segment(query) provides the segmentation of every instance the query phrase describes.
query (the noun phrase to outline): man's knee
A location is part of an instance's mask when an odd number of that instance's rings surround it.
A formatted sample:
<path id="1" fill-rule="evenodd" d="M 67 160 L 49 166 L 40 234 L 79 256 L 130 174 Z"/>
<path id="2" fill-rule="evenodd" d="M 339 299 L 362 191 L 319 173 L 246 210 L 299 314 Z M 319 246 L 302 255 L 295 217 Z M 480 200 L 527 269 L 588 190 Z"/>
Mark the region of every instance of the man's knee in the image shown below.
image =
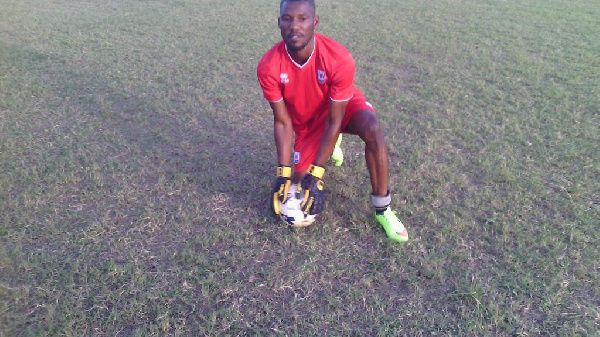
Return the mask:
<path id="1" fill-rule="evenodd" d="M 363 130 L 363 140 L 368 143 L 371 142 L 375 142 L 375 143 L 383 141 L 383 133 L 381 125 L 377 117 L 373 113 L 371 115 L 364 119 Z"/>

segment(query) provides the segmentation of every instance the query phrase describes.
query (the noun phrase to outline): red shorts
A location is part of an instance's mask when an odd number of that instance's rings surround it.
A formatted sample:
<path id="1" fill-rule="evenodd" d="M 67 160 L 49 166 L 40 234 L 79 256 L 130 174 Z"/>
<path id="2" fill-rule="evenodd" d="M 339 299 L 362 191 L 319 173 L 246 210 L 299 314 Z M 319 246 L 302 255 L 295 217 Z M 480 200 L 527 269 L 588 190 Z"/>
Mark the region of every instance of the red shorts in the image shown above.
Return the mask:
<path id="1" fill-rule="evenodd" d="M 307 132 L 295 133 L 294 146 L 294 172 L 300 172 L 308 169 L 311 163 L 313 163 L 316 158 L 317 153 L 319 149 L 322 136 L 324 129 L 324 125 Z M 348 125 L 351 119 L 358 111 L 363 110 L 375 111 L 371 104 L 366 101 L 364 95 L 360 94 L 355 96 L 349 100 L 341 125 L 341 129 L 344 130 Z"/>

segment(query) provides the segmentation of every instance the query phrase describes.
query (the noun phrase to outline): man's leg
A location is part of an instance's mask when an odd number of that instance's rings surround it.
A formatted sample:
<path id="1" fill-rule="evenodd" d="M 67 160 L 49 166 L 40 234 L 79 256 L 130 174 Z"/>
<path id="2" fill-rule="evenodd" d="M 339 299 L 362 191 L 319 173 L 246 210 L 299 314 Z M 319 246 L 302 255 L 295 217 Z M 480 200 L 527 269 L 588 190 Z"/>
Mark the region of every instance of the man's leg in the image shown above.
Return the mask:
<path id="1" fill-rule="evenodd" d="M 395 241 L 400 242 L 408 241 L 408 235 L 405 227 L 390 208 L 391 198 L 389 191 L 389 158 L 382 128 L 374 112 L 369 110 L 360 110 L 352 117 L 344 131 L 358 135 L 365 143 L 365 157 L 370 176 L 371 183 L 373 191 L 371 198 L 373 204 L 376 210 L 375 216 L 377 220 L 384 228 L 389 238 Z"/>
<path id="2" fill-rule="evenodd" d="M 389 159 L 382 128 L 376 116 L 372 111 L 366 110 L 360 110 L 353 116 L 345 130 L 347 132 L 358 135 L 365 142 L 365 157 L 370 176 L 374 196 L 375 195 L 384 196 L 388 194 L 389 173 L 388 172 Z"/>

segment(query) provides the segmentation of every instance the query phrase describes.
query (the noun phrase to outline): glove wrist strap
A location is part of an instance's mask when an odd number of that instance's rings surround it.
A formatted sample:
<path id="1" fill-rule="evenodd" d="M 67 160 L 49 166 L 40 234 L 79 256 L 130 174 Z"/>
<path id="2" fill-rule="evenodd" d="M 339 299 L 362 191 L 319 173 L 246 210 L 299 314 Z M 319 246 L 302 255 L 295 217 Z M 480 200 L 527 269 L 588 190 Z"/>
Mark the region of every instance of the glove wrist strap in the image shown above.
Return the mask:
<path id="1" fill-rule="evenodd" d="M 292 173 L 292 170 L 290 166 L 278 166 L 277 169 L 276 173 L 277 177 L 281 177 L 290 178 Z"/>
<path id="2" fill-rule="evenodd" d="M 312 164 L 309 166 L 308 173 L 320 179 L 322 178 L 325 172 L 325 168 L 317 165 Z"/>

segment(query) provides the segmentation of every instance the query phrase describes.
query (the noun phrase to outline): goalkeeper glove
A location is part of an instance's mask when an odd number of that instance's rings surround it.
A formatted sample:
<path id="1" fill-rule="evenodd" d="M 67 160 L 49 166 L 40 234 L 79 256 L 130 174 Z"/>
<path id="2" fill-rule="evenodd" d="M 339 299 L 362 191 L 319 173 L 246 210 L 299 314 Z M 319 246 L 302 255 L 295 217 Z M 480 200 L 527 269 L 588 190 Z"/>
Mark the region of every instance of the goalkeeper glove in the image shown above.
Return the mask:
<path id="1" fill-rule="evenodd" d="M 311 164 L 306 175 L 303 178 L 296 191 L 296 197 L 302 200 L 301 205 L 302 212 L 308 213 L 312 215 L 317 214 L 323 211 L 325 207 L 325 199 L 324 186 L 322 178 L 326 170 L 322 167 Z"/>
<path id="2" fill-rule="evenodd" d="M 280 215 L 280 203 L 286 203 L 288 196 L 288 191 L 291 185 L 291 176 L 292 170 L 290 166 L 278 166 L 276 173 L 277 176 L 272 185 L 272 202 L 271 207 L 273 211 L 276 215 Z"/>

